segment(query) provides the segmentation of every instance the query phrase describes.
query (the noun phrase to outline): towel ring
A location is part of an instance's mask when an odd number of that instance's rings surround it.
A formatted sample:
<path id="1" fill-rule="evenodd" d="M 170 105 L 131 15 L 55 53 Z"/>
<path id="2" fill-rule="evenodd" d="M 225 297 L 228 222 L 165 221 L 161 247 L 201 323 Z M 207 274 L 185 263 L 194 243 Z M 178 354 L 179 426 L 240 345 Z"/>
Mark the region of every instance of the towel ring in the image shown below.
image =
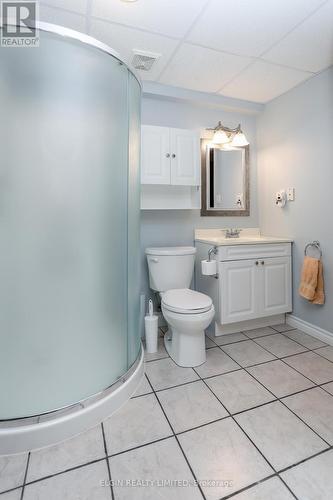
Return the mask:
<path id="1" fill-rule="evenodd" d="M 308 248 L 313 247 L 314 247 L 319 251 L 320 255 L 321 258 L 322 256 L 322 250 L 319 241 L 316 240 L 310 243 L 309 243 L 305 246 L 304 253 L 305 257 L 307 254 L 307 252 Z"/>

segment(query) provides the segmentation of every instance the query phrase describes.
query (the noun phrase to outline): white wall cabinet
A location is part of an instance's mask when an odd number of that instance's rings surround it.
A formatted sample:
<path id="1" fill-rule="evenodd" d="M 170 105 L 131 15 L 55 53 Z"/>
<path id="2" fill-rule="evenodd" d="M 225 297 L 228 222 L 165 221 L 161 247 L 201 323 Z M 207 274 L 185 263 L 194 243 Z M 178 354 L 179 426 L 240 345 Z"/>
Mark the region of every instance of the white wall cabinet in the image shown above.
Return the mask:
<path id="1" fill-rule="evenodd" d="M 141 152 L 141 184 L 152 184 L 182 186 L 200 186 L 199 165 L 200 151 L 199 134 L 196 130 L 191 130 L 153 126 L 143 125 L 141 135 L 142 139 Z"/>
<path id="2" fill-rule="evenodd" d="M 170 160 L 170 129 L 165 127 L 142 126 L 141 137 L 141 184 L 165 184 L 169 185 L 171 181 Z"/>
<path id="3" fill-rule="evenodd" d="M 248 320 L 273 315 L 284 313 L 291 310 L 291 257 L 275 257 L 273 258 L 267 258 L 221 262 L 219 264 L 220 294 L 220 301 L 221 323 L 226 324 Z"/>

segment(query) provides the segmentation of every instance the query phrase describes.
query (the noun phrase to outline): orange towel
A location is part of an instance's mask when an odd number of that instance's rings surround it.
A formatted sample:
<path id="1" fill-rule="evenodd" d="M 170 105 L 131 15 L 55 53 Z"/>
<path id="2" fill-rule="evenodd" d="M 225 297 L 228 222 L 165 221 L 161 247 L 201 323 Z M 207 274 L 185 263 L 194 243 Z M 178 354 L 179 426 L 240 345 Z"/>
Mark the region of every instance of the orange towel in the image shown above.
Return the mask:
<path id="1" fill-rule="evenodd" d="M 299 288 L 299 293 L 302 297 L 315 304 L 324 304 L 325 298 L 324 291 L 323 268 L 322 261 L 311 257 L 305 256 L 301 276 L 301 282 Z"/>
<path id="2" fill-rule="evenodd" d="M 311 302 L 314 304 L 318 304 L 320 305 L 324 304 L 325 300 L 324 286 L 323 269 L 323 265 L 321 260 L 319 260 L 318 269 L 318 279 L 315 294 Z"/>

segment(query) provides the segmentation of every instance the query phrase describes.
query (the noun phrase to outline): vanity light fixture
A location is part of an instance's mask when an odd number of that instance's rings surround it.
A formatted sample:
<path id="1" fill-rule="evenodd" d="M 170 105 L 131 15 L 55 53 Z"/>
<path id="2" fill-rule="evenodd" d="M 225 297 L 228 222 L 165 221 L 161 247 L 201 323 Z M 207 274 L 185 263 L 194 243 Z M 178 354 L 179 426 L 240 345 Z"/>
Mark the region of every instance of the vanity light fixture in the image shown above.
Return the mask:
<path id="1" fill-rule="evenodd" d="M 217 145 L 221 145 L 225 144 L 230 143 L 230 141 L 229 137 L 225 131 L 223 130 L 216 130 L 214 133 L 213 139 L 212 142 Z"/>
<path id="2" fill-rule="evenodd" d="M 230 145 L 236 147 L 243 147 L 248 145 L 249 143 L 245 135 L 239 127 L 239 131 L 234 135 Z"/>
<path id="3" fill-rule="evenodd" d="M 212 140 L 213 145 L 221 145 L 223 148 L 223 145 L 229 145 L 233 147 L 241 147 L 245 146 L 249 144 L 244 133 L 242 132 L 240 124 L 234 129 L 222 125 L 221 121 L 220 120 L 214 129 L 210 128 L 206 129 L 215 132 Z"/>

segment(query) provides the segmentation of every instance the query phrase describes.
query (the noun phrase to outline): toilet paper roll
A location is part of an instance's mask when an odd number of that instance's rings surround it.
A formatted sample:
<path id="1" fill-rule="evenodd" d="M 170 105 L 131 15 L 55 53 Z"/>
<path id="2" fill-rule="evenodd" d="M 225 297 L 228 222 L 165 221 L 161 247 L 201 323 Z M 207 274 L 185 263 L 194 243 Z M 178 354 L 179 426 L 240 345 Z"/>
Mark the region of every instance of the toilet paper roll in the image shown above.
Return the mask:
<path id="1" fill-rule="evenodd" d="M 204 260 L 202 261 L 201 262 L 201 267 L 202 275 L 215 275 L 217 272 L 217 264 L 216 260 L 210 260 L 212 261 Z"/>

